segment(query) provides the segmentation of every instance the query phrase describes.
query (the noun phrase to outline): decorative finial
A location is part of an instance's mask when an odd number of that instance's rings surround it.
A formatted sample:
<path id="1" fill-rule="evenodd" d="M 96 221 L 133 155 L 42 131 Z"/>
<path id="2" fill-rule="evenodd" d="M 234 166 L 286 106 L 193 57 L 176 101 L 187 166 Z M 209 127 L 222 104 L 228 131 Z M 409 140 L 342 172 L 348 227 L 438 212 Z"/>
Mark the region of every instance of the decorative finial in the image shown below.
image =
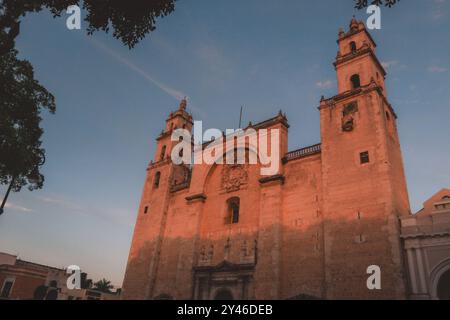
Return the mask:
<path id="1" fill-rule="evenodd" d="M 354 14 L 350 24 L 350 29 L 351 31 L 356 30 L 358 29 L 359 25 L 358 20 L 357 22 L 356 18 Z"/>
<path id="2" fill-rule="evenodd" d="M 179 108 L 179 110 L 184 110 L 182 111 L 186 110 L 187 104 L 187 99 L 185 96 L 181 101 Z"/>

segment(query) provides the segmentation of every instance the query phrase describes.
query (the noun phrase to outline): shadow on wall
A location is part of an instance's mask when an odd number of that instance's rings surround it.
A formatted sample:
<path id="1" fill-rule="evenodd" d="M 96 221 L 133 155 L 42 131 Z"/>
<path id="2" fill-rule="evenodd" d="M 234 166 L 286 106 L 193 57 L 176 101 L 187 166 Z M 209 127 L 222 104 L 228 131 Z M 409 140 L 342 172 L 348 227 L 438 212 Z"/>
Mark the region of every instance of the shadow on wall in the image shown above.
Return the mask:
<path id="1" fill-rule="evenodd" d="M 134 243 L 134 247 L 141 246 L 136 252 L 131 252 L 123 285 L 123 299 L 213 299 L 221 292 L 228 291 L 233 299 L 402 299 L 407 297 L 405 286 L 406 276 L 403 265 L 403 251 L 400 246 L 400 240 L 397 233 L 398 223 L 395 218 L 371 218 L 358 213 L 354 219 L 336 220 L 326 220 L 323 224 L 319 216 L 315 222 L 292 222 L 289 226 L 276 224 L 262 228 L 254 228 L 237 225 L 224 226 L 223 230 L 209 237 L 175 238 L 164 238 L 161 244 L 159 255 L 155 255 L 156 241 L 143 241 Z M 372 265 L 380 266 L 382 290 L 368 290 L 367 285 L 367 268 Z"/>

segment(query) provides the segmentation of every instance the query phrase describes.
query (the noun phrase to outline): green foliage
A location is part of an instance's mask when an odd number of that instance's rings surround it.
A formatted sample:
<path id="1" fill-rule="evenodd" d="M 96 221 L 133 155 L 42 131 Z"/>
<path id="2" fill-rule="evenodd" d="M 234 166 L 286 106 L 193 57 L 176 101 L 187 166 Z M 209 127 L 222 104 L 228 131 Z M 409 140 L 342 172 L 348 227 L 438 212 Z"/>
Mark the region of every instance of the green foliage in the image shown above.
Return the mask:
<path id="1" fill-rule="evenodd" d="M 43 130 L 40 126 L 42 109 L 46 109 L 52 113 L 55 113 L 55 100 L 52 94 L 48 91 L 35 80 L 32 65 L 27 61 L 17 59 L 17 52 L 15 48 L 15 40 L 20 32 L 20 21 L 26 14 L 47 9 L 56 17 L 64 13 L 68 6 L 82 4 L 86 12 L 87 33 L 92 34 L 98 30 L 108 32 L 112 29 L 112 35 L 131 49 L 150 32 L 154 30 L 157 18 L 164 17 L 175 10 L 175 0 L 136 0 L 130 1 L 115 0 L 0 0 L 0 184 L 8 184 L 9 188 L 0 206 L 1 215 L 10 191 L 18 192 L 26 184 L 30 190 L 43 188 L 44 178 L 39 169 L 45 161 L 45 150 L 41 147 Z"/>
<path id="2" fill-rule="evenodd" d="M 111 285 L 111 282 L 105 279 L 103 279 L 99 281 L 94 283 L 94 290 L 97 290 L 106 293 L 111 293 L 111 289 L 115 288 L 113 287 L 115 286 Z"/>
<path id="3" fill-rule="evenodd" d="M 5 0 L 1 0 L 0 5 L 0 55 L 5 53 L 14 48 L 15 44 L 14 41 L 20 31 L 20 19 L 28 13 L 41 11 L 47 9 L 55 16 L 60 16 L 66 9 L 69 5 L 82 5 L 86 12 L 85 20 L 88 24 L 87 33 L 91 34 L 98 30 L 109 32 L 112 28 L 114 37 L 120 40 L 131 49 L 150 32 L 154 30 L 157 19 L 168 15 L 174 11 L 175 7 L 175 0 L 135 0 L 131 1 L 117 0 Z"/>
<path id="4" fill-rule="evenodd" d="M 44 180 L 43 176 L 39 171 L 39 167 L 45 162 L 45 151 L 41 146 L 41 138 L 43 131 L 40 126 L 42 109 L 46 109 L 52 113 L 55 113 L 55 101 L 53 95 L 49 92 L 35 80 L 32 66 L 28 61 L 17 59 L 17 50 L 12 50 L 7 54 L 0 56 L 0 176 L 0 184 L 8 184 L 13 180 L 12 191 L 18 191 L 27 184 L 30 190 L 38 189 L 42 187 Z"/>
<path id="5" fill-rule="evenodd" d="M 372 0 L 371 2 L 370 0 L 370 5 L 373 5 L 382 6 L 383 4 L 388 7 L 391 7 L 399 2 L 401 0 Z M 355 0 L 356 4 L 355 7 L 358 9 L 362 9 L 368 6 L 369 5 L 369 1 L 367 0 Z"/>

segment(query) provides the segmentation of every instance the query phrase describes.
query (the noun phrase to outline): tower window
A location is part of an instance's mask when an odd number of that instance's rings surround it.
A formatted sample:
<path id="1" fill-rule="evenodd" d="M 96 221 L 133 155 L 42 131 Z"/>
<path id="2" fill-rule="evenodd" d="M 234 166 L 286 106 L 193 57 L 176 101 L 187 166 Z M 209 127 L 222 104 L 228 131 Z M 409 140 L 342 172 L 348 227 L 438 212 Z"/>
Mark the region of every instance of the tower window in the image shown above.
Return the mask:
<path id="1" fill-rule="evenodd" d="M 161 150 L 160 156 L 160 160 L 164 160 L 166 151 L 166 146 L 164 145 Z"/>
<path id="2" fill-rule="evenodd" d="M 144 210 L 144 214 L 147 214 L 148 212 L 148 206 L 145 206 Z"/>
<path id="3" fill-rule="evenodd" d="M 370 162 L 369 153 L 370 152 L 367 151 L 360 153 L 360 162 L 361 164 L 365 164 Z"/>
<path id="4" fill-rule="evenodd" d="M 237 197 L 232 197 L 234 198 L 230 198 L 227 202 L 227 214 L 225 222 L 227 224 L 235 224 L 239 223 L 240 205 L 240 199 Z"/>
<path id="5" fill-rule="evenodd" d="M 350 49 L 352 53 L 356 53 L 357 49 L 356 44 L 353 40 L 351 43 L 350 41 Z"/>
<path id="6" fill-rule="evenodd" d="M 350 80 L 352 85 L 352 89 L 356 89 L 361 87 L 360 78 L 361 77 L 357 74 L 355 74 L 351 76 Z"/>
<path id="7" fill-rule="evenodd" d="M 390 115 L 388 111 L 386 111 L 386 117 L 389 122 L 390 119 Z"/>
<path id="8" fill-rule="evenodd" d="M 156 172 L 154 180 L 154 188 L 158 188 L 160 183 L 160 178 L 161 174 L 158 170 L 158 172 Z"/>

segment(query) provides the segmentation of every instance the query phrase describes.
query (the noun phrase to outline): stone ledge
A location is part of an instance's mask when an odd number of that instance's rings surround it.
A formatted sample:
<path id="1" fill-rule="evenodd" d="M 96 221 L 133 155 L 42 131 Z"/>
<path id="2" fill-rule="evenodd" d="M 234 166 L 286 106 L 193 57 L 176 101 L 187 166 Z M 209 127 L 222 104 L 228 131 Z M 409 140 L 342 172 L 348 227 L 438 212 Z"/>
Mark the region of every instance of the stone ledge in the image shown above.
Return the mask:
<path id="1" fill-rule="evenodd" d="M 272 182 L 278 181 L 282 184 L 284 184 L 285 180 L 285 179 L 284 175 L 278 174 L 279 175 L 275 175 L 262 178 L 259 179 L 260 184 L 264 184 Z"/>
<path id="2" fill-rule="evenodd" d="M 198 194 L 186 197 L 185 199 L 189 202 L 191 203 L 196 201 L 200 201 L 204 202 L 207 198 L 207 196 L 205 194 L 201 193 L 199 194 Z"/>

